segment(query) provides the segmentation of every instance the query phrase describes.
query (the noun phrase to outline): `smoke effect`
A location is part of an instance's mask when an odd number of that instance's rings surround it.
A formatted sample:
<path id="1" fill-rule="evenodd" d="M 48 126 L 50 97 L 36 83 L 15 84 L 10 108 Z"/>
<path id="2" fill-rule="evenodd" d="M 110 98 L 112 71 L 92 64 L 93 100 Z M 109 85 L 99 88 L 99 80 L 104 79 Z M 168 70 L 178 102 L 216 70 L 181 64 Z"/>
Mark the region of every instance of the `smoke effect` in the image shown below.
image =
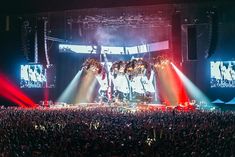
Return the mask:
<path id="1" fill-rule="evenodd" d="M 113 35 L 111 35 L 112 30 L 108 30 L 100 27 L 98 27 L 95 33 L 95 39 L 97 42 L 97 44 L 102 45 L 112 45 L 113 43 L 113 39 L 114 41 L 117 37 Z M 112 34 L 114 34 L 113 32 Z"/>

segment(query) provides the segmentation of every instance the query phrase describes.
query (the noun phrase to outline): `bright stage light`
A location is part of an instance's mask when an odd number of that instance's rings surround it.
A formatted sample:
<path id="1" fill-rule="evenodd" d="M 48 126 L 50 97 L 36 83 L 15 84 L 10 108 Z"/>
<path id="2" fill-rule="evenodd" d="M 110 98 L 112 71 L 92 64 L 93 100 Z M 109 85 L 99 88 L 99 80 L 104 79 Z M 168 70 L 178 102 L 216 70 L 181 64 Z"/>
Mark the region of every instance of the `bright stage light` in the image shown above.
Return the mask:
<path id="1" fill-rule="evenodd" d="M 0 96 L 1 96 L 15 103 L 21 107 L 28 107 L 32 108 L 36 107 L 36 104 L 28 97 L 13 83 L 5 76 L 2 74 L 0 74 L 0 80 L 1 84 L 0 89 Z"/>
<path id="2" fill-rule="evenodd" d="M 183 87 L 182 81 L 180 79 L 177 75 L 174 69 L 171 67 L 170 62 L 169 60 L 163 59 L 165 60 L 160 60 L 155 64 L 155 68 L 159 82 L 158 84 L 158 88 L 159 88 L 161 92 L 159 93 L 162 100 L 164 104 L 172 106 L 176 106 L 185 102 L 188 102 L 188 96 L 184 88 Z"/>
<path id="3" fill-rule="evenodd" d="M 73 103 L 75 96 L 75 95 L 77 91 L 76 91 L 78 87 L 78 85 L 81 75 L 83 71 L 83 69 L 79 71 L 75 76 L 68 86 L 66 88 L 58 99 L 57 102 L 60 102 Z"/>
<path id="4" fill-rule="evenodd" d="M 27 107 L 24 103 L 19 100 L 17 99 L 19 98 L 17 98 L 13 95 L 11 93 L 5 92 L 1 92 L 0 95 L 5 98 L 18 105 L 23 108 L 26 108 Z"/>
<path id="5" fill-rule="evenodd" d="M 209 107 L 213 106 L 212 105 L 209 99 L 203 94 L 201 90 L 192 83 L 178 68 L 172 63 L 171 64 L 182 81 L 187 91 L 193 99 L 197 100 L 198 103 L 203 102 L 205 102 L 205 108 Z"/>
<path id="6" fill-rule="evenodd" d="M 88 87 L 83 90 L 80 91 L 82 92 L 87 90 L 86 99 L 88 103 L 93 102 L 93 97 L 95 93 L 96 94 L 95 92 L 94 94 L 96 84 L 97 84 L 97 81 L 94 76 L 90 78 L 91 81 L 88 80 L 88 82 L 92 82 L 86 86 L 84 87 Z M 80 102 L 79 98 L 76 103 L 79 103 Z"/>
<path id="7" fill-rule="evenodd" d="M 75 98 L 75 104 L 78 103 L 88 103 L 92 102 L 92 97 L 93 99 L 94 94 L 98 94 L 93 91 L 95 91 L 95 87 L 97 83 L 97 81 L 94 73 L 90 71 L 88 71 L 85 73 L 86 74 L 82 76 L 80 82 L 82 83 L 79 86 L 78 91 L 75 93 L 77 94 Z"/>

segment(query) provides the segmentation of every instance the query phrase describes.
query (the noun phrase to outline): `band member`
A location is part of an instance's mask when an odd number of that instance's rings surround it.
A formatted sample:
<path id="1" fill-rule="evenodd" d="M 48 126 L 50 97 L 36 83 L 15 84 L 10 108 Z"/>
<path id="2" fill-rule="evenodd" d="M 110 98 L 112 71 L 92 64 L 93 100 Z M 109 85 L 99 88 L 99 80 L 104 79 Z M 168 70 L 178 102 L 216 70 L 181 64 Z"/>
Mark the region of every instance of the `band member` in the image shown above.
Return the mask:
<path id="1" fill-rule="evenodd" d="M 130 84 L 132 91 L 133 92 L 141 94 L 144 94 L 145 92 L 144 87 L 141 80 L 142 80 L 142 74 L 138 74 L 140 75 L 133 76 L 131 80 L 130 78 Z"/>
<path id="2" fill-rule="evenodd" d="M 112 75 L 111 77 L 113 85 L 114 93 L 114 97 L 116 97 L 122 100 L 127 99 L 128 99 L 128 96 L 130 92 L 128 83 L 128 79 L 125 73 L 125 62 L 119 61 L 121 62 L 114 63 L 112 67 L 111 68 Z"/>
<path id="3" fill-rule="evenodd" d="M 151 70 L 150 78 L 148 79 L 149 78 L 145 75 L 142 76 L 141 81 L 143 85 L 145 92 L 154 93 L 155 93 L 155 90 L 153 82 L 154 76 L 154 72 L 155 71 Z"/>

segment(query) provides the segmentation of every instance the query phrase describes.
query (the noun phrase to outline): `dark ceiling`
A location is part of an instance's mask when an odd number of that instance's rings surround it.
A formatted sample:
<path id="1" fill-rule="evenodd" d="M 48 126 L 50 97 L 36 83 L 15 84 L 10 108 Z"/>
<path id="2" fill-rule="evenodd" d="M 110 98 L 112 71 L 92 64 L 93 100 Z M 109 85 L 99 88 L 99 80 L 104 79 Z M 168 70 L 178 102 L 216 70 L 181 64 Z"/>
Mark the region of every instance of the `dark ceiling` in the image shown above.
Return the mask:
<path id="1" fill-rule="evenodd" d="M 147 5 L 168 4 L 178 4 L 183 3 L 181 4 L 196 3 L 221 3 L 225 4 L 226 3 L 231 2 L 231 0 L 5 0 L 0 6 L 0 13 L 3 14 L 16 14 L 33 13 L 46 12 L 55 11 L 68 10 L 75 9 L 96 8 L 120 7 L 127 6 L 138 6 Z"/>

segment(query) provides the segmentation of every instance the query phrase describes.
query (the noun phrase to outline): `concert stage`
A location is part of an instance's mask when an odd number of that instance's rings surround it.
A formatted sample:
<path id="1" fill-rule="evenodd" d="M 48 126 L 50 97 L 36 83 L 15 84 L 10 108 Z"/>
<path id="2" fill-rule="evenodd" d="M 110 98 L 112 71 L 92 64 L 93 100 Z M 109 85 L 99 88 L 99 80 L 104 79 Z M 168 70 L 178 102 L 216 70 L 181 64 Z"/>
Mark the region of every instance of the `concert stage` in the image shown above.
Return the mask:
<path id="1" fill-rule="evenodd" d="M 176 109 L 176 110 L 187 111 L 192 111 L 196 109 L 196 107 L 192 105 L 187 106 L 169 106 L 162 104 L 157 104 L 139 103 L 86 103 L 70 104 L 60 103 L 62 104 L 57 103 L 59 104 L 51 105 L 48 107 L 51 109 L 85 109 L 90 110 L 97 109 L 114 110 L 132 112 L 137 112 L 156 111 L 170 111 Z"/>

